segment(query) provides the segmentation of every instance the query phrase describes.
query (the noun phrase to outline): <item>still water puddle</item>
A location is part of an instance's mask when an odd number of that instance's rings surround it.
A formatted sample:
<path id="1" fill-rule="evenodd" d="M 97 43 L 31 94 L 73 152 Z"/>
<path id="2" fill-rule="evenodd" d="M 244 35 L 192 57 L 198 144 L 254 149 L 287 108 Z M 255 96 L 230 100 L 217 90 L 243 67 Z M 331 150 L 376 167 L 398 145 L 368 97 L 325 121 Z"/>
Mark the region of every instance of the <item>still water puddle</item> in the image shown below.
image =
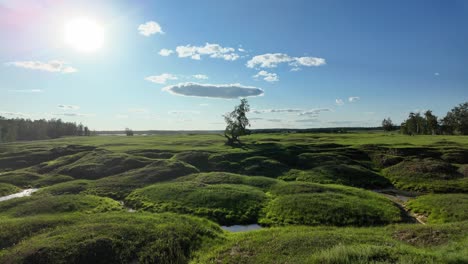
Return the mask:
<path id="1" fill-rule="evenodd" d="M 251 224 L 249 225 L 241 225 L 225 226 L 221 226 L 222 229 L 232 232 L 241 232 L 257 230 L 262 228 L 260 225 L 256 224 Z"/>

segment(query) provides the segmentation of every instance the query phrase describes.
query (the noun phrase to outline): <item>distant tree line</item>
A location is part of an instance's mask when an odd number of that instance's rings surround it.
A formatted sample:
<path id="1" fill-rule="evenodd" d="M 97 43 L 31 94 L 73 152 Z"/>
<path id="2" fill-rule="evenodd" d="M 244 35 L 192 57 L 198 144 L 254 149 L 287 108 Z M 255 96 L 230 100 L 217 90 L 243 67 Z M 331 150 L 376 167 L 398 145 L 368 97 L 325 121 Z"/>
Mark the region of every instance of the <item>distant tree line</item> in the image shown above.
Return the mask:
<path id="1" fill-rule="evenodd" d="M 453 134 L 468 135 L 468 101 L 453 108 L 451 111 L 447 112 L 446 116 L 440 119 L 433 114 L 431 110 L 427 110 L 424 114 L 411 112 L 406 120 L 401 123 L 400 129 L 401 133 L 411 135 L 434 135 L 438 134 L 453 135 Z M 390 118 L 387 118 L 382 121 L 382 128 L 387 131 L 395 130 L 395 127 Z"/>
<path id="2" fill-rule="evenodd" d="M 70 122 L 65 122 L 60 119 L 54 119 L 48 120 L 42 119 L 38 120 L 22 119 L 17 118 L 15 119 L 7 119 L 0 116 L 0 142 L 9 142 L 19 140 L 34 140 L 58 138 L 64 136 L 90 136 L 92 133 L 88 127 L 83 125 Z"/>

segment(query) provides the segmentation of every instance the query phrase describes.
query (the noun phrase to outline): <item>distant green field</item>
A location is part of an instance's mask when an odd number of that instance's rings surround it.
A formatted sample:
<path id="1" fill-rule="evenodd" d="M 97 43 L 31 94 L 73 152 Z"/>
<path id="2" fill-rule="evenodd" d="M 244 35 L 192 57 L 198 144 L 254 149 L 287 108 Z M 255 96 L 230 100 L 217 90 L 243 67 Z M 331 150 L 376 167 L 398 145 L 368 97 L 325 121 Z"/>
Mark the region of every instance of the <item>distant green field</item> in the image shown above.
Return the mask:
<path id="1" fill-rule="evenodd" d="M 343 134 L 311 133 L 255 134 L 241 138 L 243 145 L 239 147 L 226 146 L 224 136 L 214 134 L 185 134 L 124 137 L 120 136 L 73 137 L 50 140 L 0 144 L 0 198 L 27 188 L 40 188 L 31 196 L 0 202 L 0 263 L 91 263 L 99 260 L 103 263 L 128 263 L 134 261 L 145 263 L 430 263 L 466 263 L 468 254 L 467 202 L 468 184 L 468 136 L 410 136 L 388 133 L 360 132 Z M 264 229 L 243 233 L 232 233 L 220 230 L 220 225 L 260 224 Z M 416 221 L 415 215 L 428 220 L 424 227 Z"/>

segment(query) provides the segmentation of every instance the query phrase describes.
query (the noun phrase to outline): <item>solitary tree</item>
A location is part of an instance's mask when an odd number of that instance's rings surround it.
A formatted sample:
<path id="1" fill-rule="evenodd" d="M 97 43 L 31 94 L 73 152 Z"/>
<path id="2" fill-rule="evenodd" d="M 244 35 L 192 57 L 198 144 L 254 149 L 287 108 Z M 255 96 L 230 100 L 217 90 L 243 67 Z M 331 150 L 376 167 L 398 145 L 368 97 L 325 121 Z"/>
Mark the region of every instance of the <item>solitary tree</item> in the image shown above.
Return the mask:
<path id="1" fill-rule="evenodd" d="M 134 134 L 133 130 L 132 130 L 128 128 L 126 128 L 125 131 L 127 136 L 133 136 Z"/>
<path id="2" fill-rule="evenodd" d="M 388 118 L 383 120 L 382 123 L 382 127 L 384 130 L 385 131 L 392 131 L 394 129 L 394 125 L 390 117 Z"/>
<path id="3" fill-rule="evenodd" d="M 224 135 L 227 139 L 226 145 L 232 145 L 235 143 L 240 143 L 239 136 L 250 134 L 247 128 L 250 124 L 246 114 L 250 109 L 247 99 L 241 99 L 240 105 L 236 106 L 234 110 L 230 113 L 223 116 L 227 125 L 224 132 Z"/>
<path id="4" fill-rule="evenodd" d="M 435 135 L 438 129 L 438 123 L 437 116 L 433 115 L 431 110 L 427 110 L 424 114 L 426 121 L 426 134 L 430 134 Z"/>

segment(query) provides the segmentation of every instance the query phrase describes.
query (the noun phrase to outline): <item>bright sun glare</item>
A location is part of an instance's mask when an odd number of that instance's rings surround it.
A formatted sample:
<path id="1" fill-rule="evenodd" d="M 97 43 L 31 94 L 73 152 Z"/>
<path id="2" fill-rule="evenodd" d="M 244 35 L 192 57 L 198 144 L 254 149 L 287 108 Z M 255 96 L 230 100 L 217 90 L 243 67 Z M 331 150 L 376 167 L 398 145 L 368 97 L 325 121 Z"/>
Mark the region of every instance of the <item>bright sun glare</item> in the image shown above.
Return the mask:
<path id="1" fill-rule="evenodd" d="M 87 18 L 78 18 L 70 21 L 65 25 L 65 42 L 72 47 L 78 51 L 83 52 L 93 52 L 97 50 L 102 47 L 104 40 L 104 31 L 102 27 L 95 21 L 91 19 Z"/>

